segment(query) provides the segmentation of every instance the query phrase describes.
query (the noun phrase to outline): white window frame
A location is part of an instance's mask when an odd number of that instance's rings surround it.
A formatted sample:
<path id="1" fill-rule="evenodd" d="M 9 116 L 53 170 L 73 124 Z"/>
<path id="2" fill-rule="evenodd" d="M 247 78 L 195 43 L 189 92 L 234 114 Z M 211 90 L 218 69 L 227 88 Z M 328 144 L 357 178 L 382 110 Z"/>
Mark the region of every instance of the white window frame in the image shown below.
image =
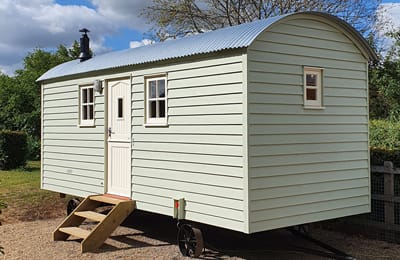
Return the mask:
<path id="1" fill-rule="evenodd" d="M 145 108 L 146 106 L 145 115 L 145 126 L 167 126 L 168 122 L 168 84 L 167 77 L 165 76 L 160 76 L 156 77 L 149 77 L 145 78 Z M 165 95 L 164 97 L 160 97 L 150 98 L 150 82 L 153 81 L 157 81 L 159 80 L 164 80 L 165 90 Z M 165 117 L 158 117 L 154 118 L 150 117 L 150 101 L 156 101 L 158 105 L 158 101 L 165 101 Z M 158 87 L 156 91 L 158 94 Z"/>
<path id="2" fill-rule="evenodd" d="M 84 86 L 79 86 L 79 126 L 81 127 L 90 126 L 94 126 L 95 124 L 95 99 L 95 93 L 93 85 L 82 85 Z M 82 100 L 83 92 L 85 89 L 89 93 L 88 89 L 92 89 L 93 91 L 93 102 L 83 102 Z M 93 119 L 84 119 L 83 117 L 84 113 L 83 111 L 85 107 L 86 106 L 93 106 Z"/>
<path id="3" fill-rule="evenodd" d="M 304 108 L 309 109 L 324 109 L 322 101 L 323 95 L 323 79 L 322 81 L 323 74 L 323 70 L 322 68 L 312 67 L 304 67 L 304 76 L 303 74 L 304 81 L 303 85 L 304 87 L 303 91 L 304 99 Z M 308 86 L 307 83 L 307 75 L 316 75 L 317 79 L 316 86 Z M 316 100 L 308 100 L 307 97 L 307 89 L 315 89 L 317 93 L 316 94 Z"/>

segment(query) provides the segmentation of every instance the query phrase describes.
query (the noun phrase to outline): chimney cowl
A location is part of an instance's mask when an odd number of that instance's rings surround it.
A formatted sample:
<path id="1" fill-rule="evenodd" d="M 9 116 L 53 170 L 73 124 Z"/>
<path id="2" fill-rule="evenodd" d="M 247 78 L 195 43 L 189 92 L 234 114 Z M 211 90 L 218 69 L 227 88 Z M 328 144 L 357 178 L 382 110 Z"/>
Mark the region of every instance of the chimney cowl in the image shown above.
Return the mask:
<path id="1" fill-rule="evenodd" d="M 87 30 L 89 29 L 83 28 L 82 29 L 78 31 L 83 33 L 81 38 L 80 39 L 80 53 L 79 58 L 81 63 L 82 62 L 91 58 L 90 50 L 89 46 L 89 42 L 90 40 L 87 34 L 87 33 L 91 31 Z"/>

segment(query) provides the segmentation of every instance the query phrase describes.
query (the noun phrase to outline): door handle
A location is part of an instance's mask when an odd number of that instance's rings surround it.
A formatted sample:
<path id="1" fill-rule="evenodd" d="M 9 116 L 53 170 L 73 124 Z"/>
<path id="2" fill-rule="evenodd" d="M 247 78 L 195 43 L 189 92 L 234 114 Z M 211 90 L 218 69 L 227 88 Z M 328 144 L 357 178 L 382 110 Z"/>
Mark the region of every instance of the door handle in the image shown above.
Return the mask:
<path id="1" fill-rule="evenodd" d="M 110 126 L 108 129 L 108 137 L 111 137 L 112 132 L 112 128 Z"/>

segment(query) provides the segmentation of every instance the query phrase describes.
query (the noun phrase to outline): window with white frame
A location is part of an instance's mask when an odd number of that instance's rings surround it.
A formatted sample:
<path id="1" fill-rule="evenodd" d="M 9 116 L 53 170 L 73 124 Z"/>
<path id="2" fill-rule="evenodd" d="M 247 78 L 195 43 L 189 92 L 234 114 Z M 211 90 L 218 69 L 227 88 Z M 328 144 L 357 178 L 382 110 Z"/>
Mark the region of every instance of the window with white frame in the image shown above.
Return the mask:
<path id="1" fill-rule="evenodd" d="M 156 77 L 152 78 L 147 78 L 146 81 L 146 124 L 163 125 L 167 124 L 167 82 L 166 77 Z"/>
<path id="2" fill-rule="evenodd" d="M 94 124 L 94 91 L 93 86 L 81 86 L 80 89 L 80 105 L 79 103 L 80 109 L 80 125 L 85 126 L 93 126 Z"/>
<path id="3" fill-rule="evenodd" d="M 322 108 L 322 69 L 318 68 L 306 67 L 304 69 L 304 106 L 307 108 Z"/>

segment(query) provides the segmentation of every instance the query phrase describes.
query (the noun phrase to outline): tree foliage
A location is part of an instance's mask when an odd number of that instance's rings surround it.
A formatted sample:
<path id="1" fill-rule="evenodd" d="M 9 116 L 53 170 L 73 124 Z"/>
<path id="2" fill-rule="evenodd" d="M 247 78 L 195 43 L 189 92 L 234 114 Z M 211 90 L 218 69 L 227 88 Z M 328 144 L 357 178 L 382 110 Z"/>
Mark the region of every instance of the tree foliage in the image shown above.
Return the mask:
<path id="1" fill-rule="evenodd" d="M 350 23 L 362 33 L 366 35 L 370 34 L 376 19 L 376 13 L 380 0 L 152 0 L 153 4 L 143 11 L 143 14 L 153 26 L 155 36 L 161 41 L 170 38 L 182 37 L 188 34 L 199 33 L 206 31 L 239 24 L 265 18 L 294 12 L 307 11 L 321 11 L 336 15 Z"/>
<path id="2" fill-rule="evenodd" d="M 38 153 L 40 137 L 40 104 L 41 90 L 40 86 L 36 81 L 43 73 L 57 65 L 77 58 L 79 54 L 79 45 L 76 41 L 70 50 L 61 44 L 55 52 L 50 52 L 39 49 L 36 49 L 25 57 L 23 63 L 23 69 L 17 70 L 14 77 L 0 74 L 0 130 L 15 130 L 27 132 L 32 155 L 40 156 Z"/>
<path id="3" fill-rule="evenodd" d="M 399 121 L 400 119 L 400 44 L 400 31 L 388 33 L 388 36 L 393 40 L 393 44 L 384 57 L 379 61 L 374 64 L 371 64 L 369 72 L 370 90 L 370 117 L 374 119 L 389 119 Z"/>
<path id="4" fill-rule="evenodd" d="M 377 50 L 381 39 L 377 38 L 374 29 L 386 27 L 385 21 L 377 21 L 376 13 L 381 0 L 152 0 L 152 4 L 142 13 L 153 26 L 155 37 L 162 41 L 171 38 L 182 37 L 189 34 L 194 34 L 225 27 L 283 14 L 304 11 L 322 11 L 338 16 L 352 25 L 365 36 L 373 48 Z M 392 47 L 380 60 L 370 64 L 369 72 L 370 118 L 375 119 L 393 119 L 400 120 L 400 32 L 392 32 L 387 35 L 395 42 Z"/>

